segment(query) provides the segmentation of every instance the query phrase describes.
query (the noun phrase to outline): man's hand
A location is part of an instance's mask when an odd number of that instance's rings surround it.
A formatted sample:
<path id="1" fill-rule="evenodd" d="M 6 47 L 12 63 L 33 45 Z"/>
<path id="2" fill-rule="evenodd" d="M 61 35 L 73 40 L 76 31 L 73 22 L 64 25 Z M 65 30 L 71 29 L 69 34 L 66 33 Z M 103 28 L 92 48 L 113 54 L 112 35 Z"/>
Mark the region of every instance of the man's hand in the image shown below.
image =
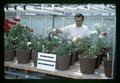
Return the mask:
<path id="1" fill-rule="evenodd" d="M 56 28 L 54 28 L 52 32 L 53 35 L 58 35 L 56 34 L 62 33 L 62 31 Z"/>
<path id="2" fill-rule="evenodd" d="M 72 41 L 76 43 L 77 43 L 81 40 L 79 39 L 81 38 L 76 37 L 72 38 Z"/>

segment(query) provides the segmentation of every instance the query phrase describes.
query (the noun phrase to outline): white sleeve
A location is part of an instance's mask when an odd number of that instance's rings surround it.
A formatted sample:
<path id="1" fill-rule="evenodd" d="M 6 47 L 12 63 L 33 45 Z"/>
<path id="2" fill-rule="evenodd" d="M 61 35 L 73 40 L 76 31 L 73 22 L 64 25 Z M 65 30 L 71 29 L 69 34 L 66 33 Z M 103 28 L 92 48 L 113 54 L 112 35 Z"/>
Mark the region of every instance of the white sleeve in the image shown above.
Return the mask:
<path id="1" fill-rule="evenodd" d="M 69 25 L 61 28 L 59 29 L 63 32 L 62 33 L 58 35 L 63 39 L 67 39 L 68 38 L 70 33 L 69 33 L 74 24 L 71 25 Z"/>
<path id="2" fill-rule="evenodd" d="M 68 27 L 63 27 L 59 29 L 63 32 L 61 33 L 59 33 L 59 37 L 62 39 L 66 39 L 67 37 L 68 31 Z"/>

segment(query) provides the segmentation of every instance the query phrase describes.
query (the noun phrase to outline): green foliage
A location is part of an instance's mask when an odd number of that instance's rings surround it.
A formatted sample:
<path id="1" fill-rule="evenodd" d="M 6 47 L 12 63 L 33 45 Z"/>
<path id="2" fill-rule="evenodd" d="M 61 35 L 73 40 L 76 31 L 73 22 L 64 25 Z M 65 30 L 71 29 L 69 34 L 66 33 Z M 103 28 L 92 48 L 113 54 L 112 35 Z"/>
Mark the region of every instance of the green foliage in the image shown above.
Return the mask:
<path id="1" fill-rule="evenodd" d="M 100 51 L 98 51 L 96 46 L 90 46 L 87 50 L 82 53 L 82 56 L 88 58 L 92 58 L 96 56 L 99 52 Z"/>
<path id="2" fill-rule="evenodd" d="M 72 51 L 72 47 L 70 42 L 66 41 L 64 41 L 61 43 L 60 44 L 58 48 L 56 48 L 55 52 L 56 54 L 61 56 L 70 55 Z"/>
<path id="3" fill-rule="evenodd" d="M 33 50 L 35 50 L 39 52 L 43 52 L 44 49 L 44 52 L 53 53 L 55 53 L 55 47 L 56 49 L 59 45 L 59 42 L 60 40 L 56 38 L 51 38 L 51 39 L 50 41 L 47 37 L 45 38 L 44 38 L 40 35 L 33 35 L 31 42 L 33 44 L 31 45 Z M 43 48 L 43 46 L 44 46 L 44 47 Z"/>
<path id="4" fill-rule="evenodd" d="M 54 37 L 50 39 L 48 38 L 44 38 L 44 43 L 43 43 L 45 50 L 44 48 L 45 52 L 46 52 L 46 51 L 50 53 L 55 53 L 55 49 L 58 48 L 61 42 L 61 40 L 59 38 L 55 37 Z"/>
<path id="5" fill-rule="evenodd" d="M 9 36 L 5 36 L 4 41 L 4 47 L 7 48 L 13 48 L 13 45 L 11 37 L 8 35 Z"/>
<path id="6" fill-rule="evenodd" d="M 89 42 L 87 42 L 87 38 L 83 38 L 80 40 L 81 41 L 77 43 L 77 47 L 78 51 L 82 52 L 86 51 L 87 48 L 88 50 L 89 46 Z"/>
<path id="7" fill-rule="evenodd" d="M 109 58 L 113 57 L 110 55 L 114 55 L 111 53 L 113 53 L 112 49 L 113 51 L 113 44 L 112 44 L 114 41 L 113 42 L 114 38 L 113 40 L 114 36 L 113 38 L 114 34 L 113 33 L 115 32 L 112 30 L 109 30 L 109 32 L 107 32 L 107 35 L 105 35 L 101 34 L 102 30 L 99 30 L 99 32 L 95 34 L 91 34 L 89 37 L 81 39 L 81 40 L 78 45 L 79 47 L 78 46 L 79 50 L 82 50 L 83 52 L 82 56 L 87 57 L 88 58 L 93 57 L 101 52 L 102 48 L 105 48 L 103 47 L 107 48 L 106 47 L 109 48 L 109 52 L 108 50 L 109 54 Z M 112 33 L 111 31 L 112 31 L 113 31 Z"/>
<path id="8" fill-rule="evenodd" d="M 37 51 L 38 52 L 42 52 L 43 48 L 42 49 L 43 41 L 42 36 L 40 35 L 33 35 L 31 41 L 31 47 L 32 49 Z"/>
<path id="9" fill-rule="evenodd" d="M 78 45 L 76 43 L 72 42 L 71 43 L 71 48 L 70 46 L 71 50 L 72 54 L 73 53 L 77 52 L 78 48 L 77 50 Z"/>
<path id="10" fill-rule="evenodd" d="M 102 48 L 106 48 L 108 49 L 104 52 L 107 53 L 107 58 L 111 60 L 113 56 L 113 51 L 114 47 L 113 49 L 113 44 L 115 41 L 115 26 L 113 25 L 109 26 L 110 27 L 106 26 L 101 26 L 101 30 L 99 30 L 99 34 L 98 47 Z M 107 33 L 107 35 L 103 35 L 100 33 L 105 32 Z M 100 38 L 100 36 L 101 36 L 101 37 Z"/>
<path id="11" fill-rule="evenodd" d="M 100 25 L 99 23 L 99 26 L 95 27 L 95 28 L 98 33 L 98 37 L 96 38 L 99 38 L 98 43 L 99 41 L 99 46 L 103 48 L 109 48 L 109 47 L 112 41 L 112 44 L 115 40 L 115 26 L 113 25 L 109 26 L 109 27 L 105 25 Z M 100 34 L 103 32 L 108 33 L 106 35 Z"/>
<path id="12" fill-rule="evenodd" d="M 27 41 L 22 41 L 17 44 L 17 48 L 25 50 L 29 49 L 28 48 L 27 43 L 29 42 Z"/>
<path id="13" fill-rule="evenodd" d="M 30 41 L 31 39 L 31 35 L 33 35 L 29 32 L 28 28 L 23 26 L 19 24 L 18 24 L 13 27 L 11 29 L 9 33 L 9 34 L 13 39 L 15 44 L 19 44 L 18 43 L 22 41 L 20 40 L 26 40 Z"/>
<path id="14" fill-rule="evenodd" d="M 27 27 L 22 26 L 21 24 L 16 24 L 18 25 L 13 26 L 8 34 L 13 42 L 13 45 L 17 46 L 17 48 L 24 49 L 24 50 L 28 49 L 27 43 L 30 41 L 31 41 L 32 37 L 32 33 L 29 32 L 29 28 Z"/>
<path id="15" fill-rule="evenodd" d="M 79 50 L 83 52 L 82 53 L 80 56 L 88 58 L 92 58 L 96 56 L 100 51 L 100 49 L 97 43 L 97 40 L 94 40 L 92 39 L 96 37 L 92 37 L 96 35 L 89 35 L 91 36 L 81 39 L 81 40 L 78 45 L 79 46 Z"/>

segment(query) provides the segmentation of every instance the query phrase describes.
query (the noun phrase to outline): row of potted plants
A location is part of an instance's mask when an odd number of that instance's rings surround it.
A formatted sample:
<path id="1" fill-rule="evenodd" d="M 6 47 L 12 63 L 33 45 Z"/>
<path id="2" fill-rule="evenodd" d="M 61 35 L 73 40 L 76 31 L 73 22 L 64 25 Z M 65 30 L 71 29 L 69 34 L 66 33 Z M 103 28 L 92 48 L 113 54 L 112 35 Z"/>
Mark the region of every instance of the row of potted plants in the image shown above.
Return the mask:
<path id="1" fill-rule="evenodd" d="M 27 35 L 25 35 L 25 33 L 23 32 L 20 33 L 22 34 L 18 33 L 17 32 L 18 31 L 19 31 L 17 28 L 22 28 L 20 27 L 16 27 L 16 29 L 14 27 L 15 30 L 12 31 L 12 28 L 11 31 L 10 30 L 9 35 L 6 37 L 10 36 L 11 38 L 12 36 L 11 41 L 13 37 L 14 40 L 12 44 L 11 42 L 12 46 L 15 46 L 15 48 L 14 48 L 16 53 L 15 53 L 14 57 L 16 55 L 18 62 L 19 63 L 24 64 L 29 62 L 29 60 L 30 56 L 33 61 L 34 62 L 35 62 L 34 66 L 37 66 L 37 53 L 39 52 L 43 52 L 52 53 L 62 56 L 64 56 L 68 54 L 71 55 L 71 51 L 72 53 L 74 49 L 72 49 L 72 48 L 74 44 L 71 44 L 71 40 L 69 44 L 68 41 L 63 41 L 58 38 L 54 38 L 48 39 L 50 38 L 44 38 L 40 35 L 36 35 L 32 34 L 31 37 L 31 39 L 27 37 L 29 33 L 27 33 Z M 13 35 L 13 33 L 15 34 L 16 31 L 16 37 L 15 35 Z M 24 37 L 20 36 L 21 35 L 23 35 L 26 37 Z M 58 64 L 58 61 L 61 62 L 60 60 L 57 60 L 57 62 Z M 15 38 L 18 37 L 15 41 L 14 37 Z M 32 43 L 30 44 L 27 46 L 28 43 Z M 19 38 L 17 35 L 19 34 L 19 36 Z M 68 63 L 70 64 L 70 60 Z M 6 38 L 5 41 L 7 41 Z M 64 61 L 69 61 L 67 60 L 66 60 Z M 22 30 L 25 28 L 21 29 Z M 6 42 L 5 44 L 7 44 Z M 7 48 L 6 46 L 5 48 Z M 58 57 L 57 59 L 59 59 Z M 66 59 L 68 59 L 67 57 Z"/>
<path id="2" fill-rule="evenodd" d="M 70 40 L 62 40 L 57 37 L 48 38 L 44 38 L 40 35 L 35 35 L 29 32 L 28 27 L 24 27 L 19 24 L 12 28 L 7 36 L 5 36 L 5 60 L 9 61 L 14 59 L 7 60 L 6 57 L 7 55 L 13 55 L 17 57 L 18 63 L 22 63 L 23 64 L 27 63 L 32 59 L 34 63 L 34 66 L 37 66 L 37 53 L 39 52 L 43 52 L 52 53 L 57 55 L 56 60 L 56 69 L 64 70 L 69 69 L 69 66 L 75 62 L 75 58 L 72 57 L 76 57 L 76 52 L 78 51 L 79 58 L 80 64 L 80 69 L 82 73 L 86 73 L 90 74 L 95 72 L 93 71 L 98 68 L 101 63 L 103 59 L 103 57 L 112 56 L 111 52 L 112 53 L 113 53 L 112 51 L 113 47 L 112 46 L 114 45 L 110 44 L 106 47 L 110 49 L 106 50 L 105 51 L 106 46 L 104 45 L 107 44 L 102 41 L 105 40 L 99 37 L 100 33 L 99 31 L 99 34 L 93 34 L 88 37 L 81 39 L 80 38 L 80 42 L 76 43 Z M 6 52 L 6 48 L 14 48 L 14 49 L 11 53 L 11 54 L 7 51 Z M 112 76 L 110 75 L 112 74 L 108 75 L 106 76 Z M 109 71 L 107 70 L 105 69 L 105 71 Z M 105 65 L 107 63 L 104 63 L 104 64 Z M 105 59 L 103 60 L 105 61 Z M 110 69 L 109 67 L 108 69 Z"/>

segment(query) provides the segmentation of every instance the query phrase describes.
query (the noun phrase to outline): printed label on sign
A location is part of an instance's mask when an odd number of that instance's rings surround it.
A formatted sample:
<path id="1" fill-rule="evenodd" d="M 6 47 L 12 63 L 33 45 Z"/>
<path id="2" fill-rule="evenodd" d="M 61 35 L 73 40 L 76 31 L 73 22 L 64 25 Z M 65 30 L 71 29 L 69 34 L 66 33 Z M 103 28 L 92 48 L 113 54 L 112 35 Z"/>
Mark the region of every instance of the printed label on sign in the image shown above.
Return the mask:
<path id="1" fill-rule="evenodd" d="M 41 53 L 39 51 L 37 61 L 37 68 L 48 70 L 55 70 L 56 62 L 56 55 L 55 54 Z"/>

